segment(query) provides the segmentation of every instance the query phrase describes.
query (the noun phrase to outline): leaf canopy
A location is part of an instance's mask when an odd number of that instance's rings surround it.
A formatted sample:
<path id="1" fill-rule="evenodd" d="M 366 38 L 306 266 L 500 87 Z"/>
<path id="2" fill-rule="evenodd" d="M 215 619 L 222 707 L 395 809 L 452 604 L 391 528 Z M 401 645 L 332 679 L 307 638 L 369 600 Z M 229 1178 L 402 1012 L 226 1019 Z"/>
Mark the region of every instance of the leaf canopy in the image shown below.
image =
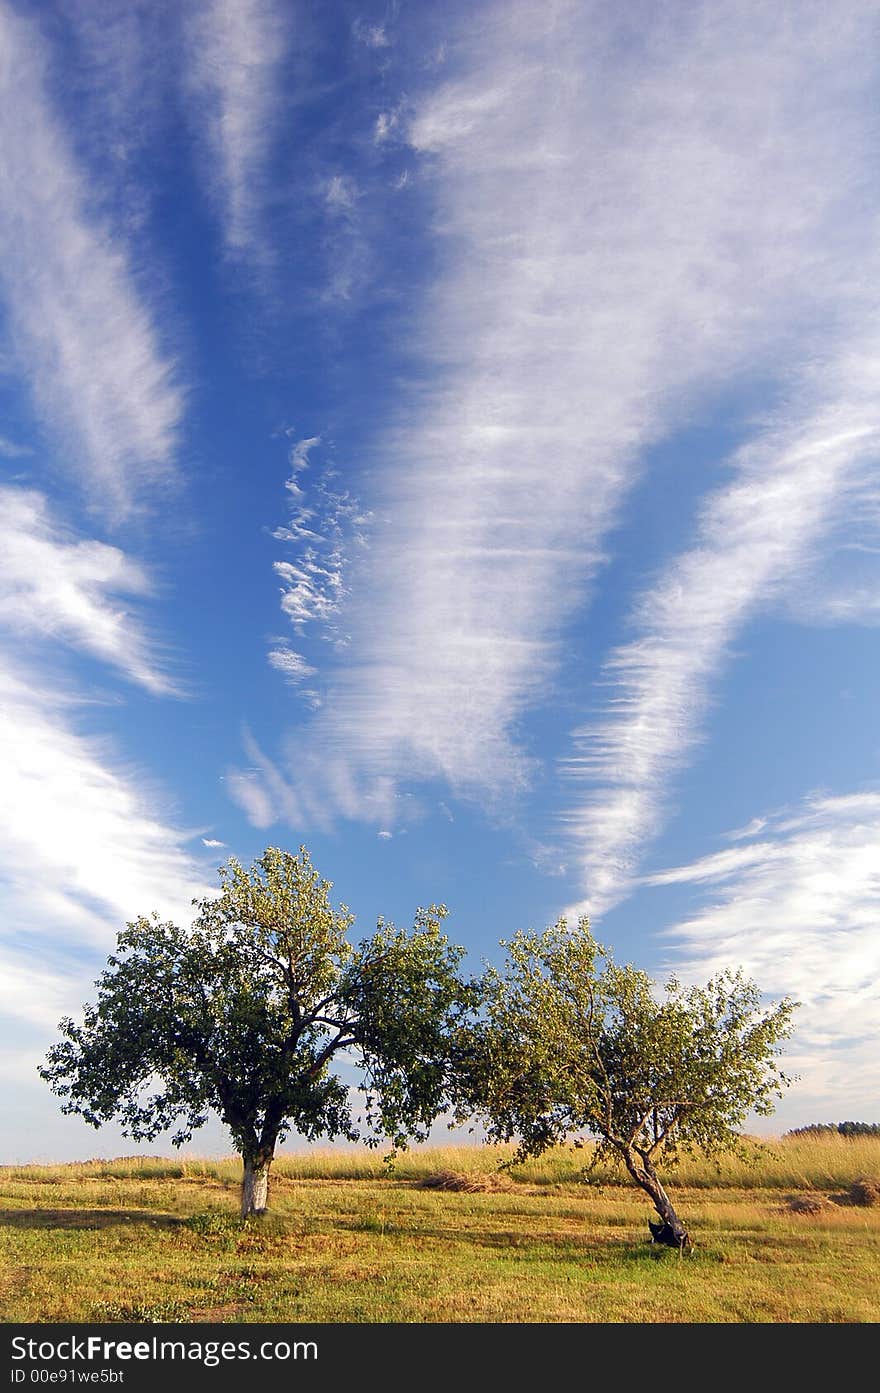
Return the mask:
<path id="1" fill-rule="evenodd" d="M 776 1064 L 778 1042 L 789 1034 L 795 1003 L 787 999 L 764 1009 L 757 986 L 738 972 L 721 972 L 702 987 L 685 987 L 673 978 L 660 994 L 648 974 L 631 966 L 618 966 L 592 936 L 586 919 L 572 932 L 563 920 L 541 934 L 521 932 L 505 944 L 508 958 L 502 969 L 488 968 L 482 981 L 483 1018 L 468 1034 L 462 1114 L 472 1111 L 484 1119 L 492 1139 L 519 1141 L 518 1156 L 538 1155 L 549 1146 L 585 1131 L 598 1139 L 597 1156 L 614 1150 L 650 1158 L 662 1147 L 668 1157 L 678 1149 L 715 1153 L 738 1146 L 738 1128 L 752 1111 L 767 1115 L 789 1081 Z"/>
<path id="2" fill-rule="evenodd" d="M 337 1058 L 359 1068 L 366 1095 L 367 1142 L 390 1136 L 399 1146 L 410 1136 L 423 1137 L 445 1102 L 449 1079 L 447 1042 L 472 1004 L 473 992 L 457 973 L 463 951 L 441 934 L 444 906 L 419 911 L 410 933 L 381 921 L 375 934 L 355 947 L 348 938 L 354 919 L 345 906 L 330 906 L 331 883 L 320 878 L 304 847 L 295 855 L 270 847 L 248 872 L 233 858 L 220 870 L 220 895 L 200 902 L 190 930 L 153 917 L 134 920 L 121 933 L 81 1024 L 65 1018 L 60 1028 L 64 1038 L 50 1050 L 40 1074 L 63 1100 L 63 1111 L 78 1114 L 96 1127 L 116 1117 L 129 1137 L 145 1141 L 176 1125 L 173 1142 L 182 1145 L 214 1110 L 228 1125 L 237 1149 L 247 1156 L 271 1152 L 292 1126 L 307 1138 L 361 1135 L 351 1109 L 350 1088 L 329 1066 Z"/>

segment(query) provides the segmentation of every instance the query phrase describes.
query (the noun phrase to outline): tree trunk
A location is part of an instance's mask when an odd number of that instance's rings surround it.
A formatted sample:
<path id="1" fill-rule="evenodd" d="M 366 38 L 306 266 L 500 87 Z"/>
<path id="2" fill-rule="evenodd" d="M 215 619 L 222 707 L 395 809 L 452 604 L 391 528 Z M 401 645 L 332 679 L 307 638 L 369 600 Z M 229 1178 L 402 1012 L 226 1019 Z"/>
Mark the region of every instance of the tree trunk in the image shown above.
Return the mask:
<path id="1" fill-rule="evenodd" d="M 636 1182 L 650 1197 L 661 1220 L 661 1224 L 656 1224 L 649 1219 L 648 1224 L 653 1241 L 675 1248 L 680 1252 L 691 1245 L 688 1232 L 677 1215 L 671 1202 L 657 1175 L 651 1160 L 646 1156 L 641 1156 L 637 1162 L 630 1151 L 624 1153 L 625 1163 L 630 1174 Z"/>
<path id="2" fill-rule="evenodd" d="M 262 1214 L 268 1209 L 268 1192 L 269 1172 L 272 1160 L 272 1155 L 259 1154 L 243 1158 L 244 1166 L 241 1193 L 241 1217 L 246 1218 L 253 1214 Z"/>

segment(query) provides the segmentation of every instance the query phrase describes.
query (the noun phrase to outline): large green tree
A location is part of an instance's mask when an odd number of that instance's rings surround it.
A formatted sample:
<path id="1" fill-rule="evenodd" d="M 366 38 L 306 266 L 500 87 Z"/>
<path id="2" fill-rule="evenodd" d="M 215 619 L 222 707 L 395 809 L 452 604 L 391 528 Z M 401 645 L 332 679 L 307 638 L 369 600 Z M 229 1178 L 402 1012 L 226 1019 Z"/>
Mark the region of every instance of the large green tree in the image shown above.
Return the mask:
<path id="1" fill-rule="evenodd" d="M 690 1241 L 658 1174 L 657 1165 L 684 1150 L 712 1155 L 742 1145 L 738 1129 L 751 1111 L 767 1115 L 789 1081 L 777 1066 L 778 1042 L 788 1035 L 795 1003 L 787 999 L 765 1008 L 756 985 L 737 972 L 722 972 L 702 987 L 684 987 L 674 979 L 659 993 L 649 976 L 631 966 L 619 967 L 594 939 L 584 918 L 574 932 L 563 921 L 541 934 L 520 932 L 508 943 L 504 967 L 488 969 L 482 982 L 483 1012 L 478 1026 L 466 1028 L 461 1113 L 475 1114 L 485 1122 L 489 1139 L 518 1141 L 517 1157 L 537 1156 L 552 1145 L 586 1132 L 595 1138 L 595 1157 L 617 1156 L 634 1182 L 650 1196 L 661 1222 L 649 1224 L 655 1239 L 681 1250 Z"/>
<path id="2" fill-rule="evenodd" d="M 77 1114 L 96 1127 L 115 1118 L 132 1139 L 147 1140 L 176 1125 L 173 1144 L 185 1144 L 213 1110 L 223 1119 L 243 1160 L 242 1215 L 267 1208 L 269 1171 L 276 1147 L 292 1127 L 308 1138 L 389 1139 L 396 1147 L 426 1136 L 433 1119 L 449 1104 L 449 1046 L 473 1002 L 473 991 L 458 974 L 463 951 L 441 934 L 444 906 L 418 910 L 411 932 L 380 920 L 376 932 L 355 947 L 348 939 L 353 919 L 346 907 L 332 908 L 329 883 L 320 877 L 304 847 L 295 855 L 270 847 L 248 872 L 233 858 L 220 871 L 220 894 L 200 902 L 192 928 L 182 929 L 155 916 L 134 920 L 119 934 L 117 948 L 97 984 L 97 1003 L 86 1007 L 83 1022 L 61 1021 L 62 1040 L 50 1050 L 40 1073 L 63 1100 L 62 1111 Z M 349 1087 L 332 1067 L 344 1059 L 356 1068 L 362 1092 L 360 1117 L 353 1116 Z"/>

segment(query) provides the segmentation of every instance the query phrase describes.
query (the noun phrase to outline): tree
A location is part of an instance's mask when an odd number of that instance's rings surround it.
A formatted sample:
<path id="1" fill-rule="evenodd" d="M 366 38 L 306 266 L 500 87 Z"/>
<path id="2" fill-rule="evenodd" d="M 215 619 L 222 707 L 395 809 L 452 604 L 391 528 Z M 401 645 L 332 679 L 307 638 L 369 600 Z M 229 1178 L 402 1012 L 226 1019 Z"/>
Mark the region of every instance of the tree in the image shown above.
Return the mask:
<path id="1" fill-rule="evenodd" d="M 846 1121 L 839 1123 L 817 1124 L 809 1124 L 802 1127 L 790 1130 L 785 1133 L 785 1137 L 820 1138 L 832 1135 L 839 1135 L 850 1138 L 861 1137 L 880 1137 L 880 1123 L 871 1123 L 855 1121 Z"/>
<path id="2" fill-rule="evenodd" d="M 372 1146 L 385 1136 L 396 1148 L 425 1137 L 432 1121 L 446 1105 L 450 1076 L 447 1045 L 473 999 L 457 970 L 463 952 L 439 932 L 445 906 L 418 910 L 411 933 L 380 920 L 375 933 L 355 948 L 347 938 L 354 919 L 344 905 L 334 911 L 329 900 L 330 883 L 319 878 L 304 847 L 297 856 L 270 847 L 248 872 L 233 858 L 220 870 L 221 894 L 197 903 L 199 913 L 189 931 L 153 916 L 129 923 L 97 984 L 97 1005 L 86 1006 L 81 1026 L 66 1018 L 59 1026 L 64 1038 L 50 1050 L 40 1074 L 63 1100 L 62 1112 L 80 1115 L 95 1128 L 116 1117 L 133 1140 L 149 1140 L 176 1124 L 173 1145 L 183 1145 L 213 1110 L 223 1119 L 243 1160 L 242 1216 L 267 1208 L 269 1172 L 276 1146 L 293 1127 L 306 1137 L 364 1137 Z M 330 1066 L 344 1056 L 358 1066 L 364 1091 L 365 1134 L 352 1115 L 348 1087 Z"/>
<path id="3" fill-rule="evenodd" d="M 475 1114 L 486 1123 L 489 1140 L 518 1140 L 517 1160 L 539 1155 L 550 1146 L 587 1131 L 596 1139 L 594 1158 L 618 1156 L 632 1180 L 650 1196 L 661 1222 L 648 1224 L 655 1239 L 681 1250 L 690 1240 L 658 1176 L 656 1164 L 686 1150 L 713 1155 L 742 1145 L 736 1129 L 752 1110 L 767 1115 L 789 1080 L 776 1066 L 777 1042 L 788 1035 L 795 1003 L 787 999 L 762 1011 L 757 987 L 738 972 L 722 972 L 703 987 L 685 988 L 673 978 L 660 1000 L 649 976 L 631 966 L 617 967 L 581 919 L 577 933 L 569 931 L 564 920 L 541 934 L 520 932 L 502 946 L 509 951 L 503 970 L 487 969 L 482 982 L 483 1012 L 478 1025 L 466 1028 L 468 1043 L 462 1057 L 460 1116 Z"/>

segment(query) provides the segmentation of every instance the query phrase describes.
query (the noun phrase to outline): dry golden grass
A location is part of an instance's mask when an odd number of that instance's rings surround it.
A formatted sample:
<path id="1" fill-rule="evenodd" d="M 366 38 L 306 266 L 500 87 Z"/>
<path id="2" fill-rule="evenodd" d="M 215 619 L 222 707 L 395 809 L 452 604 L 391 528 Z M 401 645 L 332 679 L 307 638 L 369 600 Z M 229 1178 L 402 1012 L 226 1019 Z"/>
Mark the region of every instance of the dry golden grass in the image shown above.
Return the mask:
<path id="1" fill-rule="evenodd" d="M 239 1162 L 112 1159 L 74 1166 L 6 1167 L 0 1173 L 0 1320 L 22 1322 L 148 1321 L 273 1322 L 851 1322 L 880 1320 L 880 1208 L 853 1204 L 849 1189 L 860 1176 L 880 1173 L 880 1143 L 826 1139 L 775 1142 L 748 1171 L 692 1167 L 690 1183 L 671 1182 L 673 1197 L 695 1240 L 694 1256 L 684 1258 L 647 1242 L 648 1200 L 609 1171 L 583 1183 L 583 1152 L 562 1151 L 499 1176 L 498 1165 L 510 1152 L 481 1148 L 435 1148 L 408 1152 L 390 1174 L 376 1154 L 326 1150 L 281 1157 L 275 1168 L 269 1217 L 243 1225 L 236 1216 Z M 793 1213 L 790 1201 L 808 1193 L 822 1197 L 815 1213 Z M 456 1183 L 435 1189 L 424 1182 L 450 1172 Z"/>
<path id="2" fill-rule="evenodd" d="M 849 1138 L 833 1135 L 817 1137 L 743 1138 L 745 1156 L 727 1155 L 717 1165 L 701 1157 L 680 1156 L 676 1161 L 659 1162 L 662 1175 L 671 1185 L 691 1188 L 733 1186 L 740 1188 L 847 1189 L 860 1179 L 880 1176 L 880 1138 Z M 412 1181 L 443 1169 L 469 1175 L 490 1175 L 509 1164 L 514 1147 L 473 1145 L 416 1147 L 399 1154 L 390 1169 L 380 1149 L 318 1147 L 279 1153 L 272 1169 L 275 1180 L 368 1180 L 392 1177 Z M 239 1182 L 241 1165 L 237 1156 L 217 1160 L 186 1156 L 178 1158 L 130 1156 L 67 1164 L 0 1167 L 0 1181 L 21 1179 L 33 1184 L 53 1184 L 72 1179 L 129 1179 L 143 1182 L 168 1180 L 226 1184 Z M 541 1186 L 582 1183 L 592 1156 L 591 1145 L 554 1147 L 539 1159 L 516 1165 L 505 1172 L 517 1181 Z M 620 1165 L 602 1161 L 587 1177 L 593 1184 L 630 1186 L 631 1182 Z"/>

